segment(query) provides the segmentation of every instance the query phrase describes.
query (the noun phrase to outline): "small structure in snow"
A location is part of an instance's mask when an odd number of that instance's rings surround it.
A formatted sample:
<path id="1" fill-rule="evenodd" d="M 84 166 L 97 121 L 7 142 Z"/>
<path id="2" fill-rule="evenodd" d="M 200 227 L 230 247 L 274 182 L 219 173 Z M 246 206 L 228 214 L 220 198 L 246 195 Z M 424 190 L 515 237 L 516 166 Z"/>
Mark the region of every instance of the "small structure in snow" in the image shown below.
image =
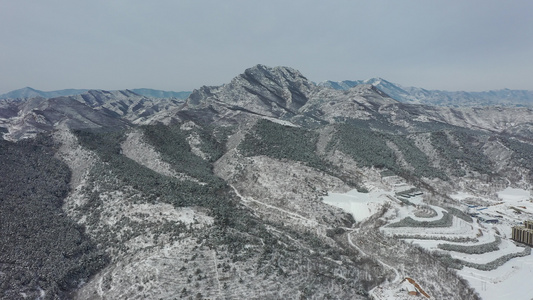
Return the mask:
<path id="1" fill-rule="evenodd" d="M 492 219 L 494 218 L 491 219 L 483 217 L 479 217 L 478 219 L 483 222 L 488 223 L 496 224 L 500 222 L 499 221 L 498 219 Z"/>
<path id="2" fill-rule="evenodd" d="M 408 291 L 406 292 L 410 295 L 417 295 L 419 294 L 415 286 L 406 280 L 404 280 L 401 284 L 401 290 L 404 291 Z"/>
<path id="3" fill-rule="evenodd" d="M 429 299 L 430 297 L 412 278 L 406 277 L 401 283 L 402 289 L 407 291 L 409 295 L 413 295 L 417 296 L 422 295 Z"/>

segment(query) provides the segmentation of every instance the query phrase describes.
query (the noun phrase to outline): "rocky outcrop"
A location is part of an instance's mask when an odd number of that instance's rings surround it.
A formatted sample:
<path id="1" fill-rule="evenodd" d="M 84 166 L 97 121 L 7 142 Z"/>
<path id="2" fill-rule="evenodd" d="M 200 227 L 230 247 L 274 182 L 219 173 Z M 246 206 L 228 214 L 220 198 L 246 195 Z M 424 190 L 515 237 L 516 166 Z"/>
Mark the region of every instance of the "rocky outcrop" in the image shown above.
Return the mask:
<path id="1" fill-rule="evenodd" d="M 310 96 L 315 89 L 315 85 L 308 80 L 299 72 L 293 69 L 285 67 L 278 67 L 272 68 L 261 65 L 247 69 L 244 73 L 236 77 L 228 84 L 218 87 L 203 87 L 192 92 L 187 101 L 188 106 L 192 108 L 206 107 L 215 103 L 241 109 L 253 113 L 273 117 L 291 116 L 297 114 L 298 110 L 307 102 Z"/>

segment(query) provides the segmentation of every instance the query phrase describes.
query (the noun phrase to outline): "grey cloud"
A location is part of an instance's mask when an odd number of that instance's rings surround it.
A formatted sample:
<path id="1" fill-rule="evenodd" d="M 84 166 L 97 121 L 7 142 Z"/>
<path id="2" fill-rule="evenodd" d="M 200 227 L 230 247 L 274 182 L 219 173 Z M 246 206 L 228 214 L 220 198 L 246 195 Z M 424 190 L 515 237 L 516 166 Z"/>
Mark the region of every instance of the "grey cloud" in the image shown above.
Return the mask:
<path id="1" fill-rule="evenodd" d="M 370 1 L 231 1 L 98 1 L 85 2 L 57 0 L 53 1 L 3 1 L 0 13 L 0 91 L 4 92 L 25 86 L 46 90 L 69 88 L 91 88 L 114 89 L 145 87 L 169 90 L 189 90 L 204 85 L 215 85 L 227 82 L 246 68 L 259 63 L 270 65 L 285 65 L 298 69 L 313 81 L 331 80 L 362 79 L 379 76 L 398 83 L 433 89 L 464 90 L 481 90 L 507 88 L 532 90 L 533 60 L 529 58 L 533 52 L 533 19 L 528 15 L 533 9 L 531 1 Z"/>

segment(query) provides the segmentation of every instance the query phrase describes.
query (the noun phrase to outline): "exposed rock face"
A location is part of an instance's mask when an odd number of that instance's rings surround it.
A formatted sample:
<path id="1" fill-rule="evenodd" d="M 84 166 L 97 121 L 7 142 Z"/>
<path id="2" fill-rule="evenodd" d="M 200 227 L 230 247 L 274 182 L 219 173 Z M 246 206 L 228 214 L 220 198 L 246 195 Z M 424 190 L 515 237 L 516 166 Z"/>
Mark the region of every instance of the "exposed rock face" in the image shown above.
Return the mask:
<path id="1" fill-rule="evenodd" d="M 228 84 L 218 87 L 202 87 L 201 89 L 193 91 L 187 102 L 189 106 L 193 107 L 210 105 L 219 101 L 228 105 L 236 106 L 254 113 L 274 117 L 291 116 L 297 113 L 298 109 L 304 105 L 315 88 L 315 86 L 296 70 L 290 68 L 282 67 L 270 68 L 262 65 L 258 65 L 248 69 L 242 74 L 236 77 Z"/>

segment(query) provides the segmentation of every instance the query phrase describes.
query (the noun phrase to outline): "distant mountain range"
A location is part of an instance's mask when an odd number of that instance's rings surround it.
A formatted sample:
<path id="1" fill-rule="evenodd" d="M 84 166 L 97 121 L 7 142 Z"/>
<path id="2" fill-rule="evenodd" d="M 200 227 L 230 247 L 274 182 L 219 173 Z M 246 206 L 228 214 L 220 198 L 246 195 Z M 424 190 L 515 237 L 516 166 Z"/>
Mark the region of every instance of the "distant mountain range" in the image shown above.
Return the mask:
<path id="1" fill-rule="evenodd" d="M 337 90 L 348 90 L 358 85 L 369 84 L 375 87 L 392 98 L 403 103 L 420 104 L 439 106 L 458 107 L 491 106 L 504 106 L 529 107 L 533 106 L 533 91 L 529 90 L 515 90 L 505 89 L 476 92 L 431 90 L 417 87 L 405 87 L 399 84 L 393 83 L 381 78 L 373 78 L 366 80 L 325 81 L 317 84 L 318 86 L 331 88 Z M 50 98 L 66 96 L 80 95 L 90 90 L 86 89 L 66 89 L 46 92 L 28 87 L 16 90 L 0 95 L 0 99 L 25 99 L 37 97 Z M 175 98 L 185 100 L 192 93 L 189 91 L 183 91 L 177 92 L 143 88 L 127 90 L 142 96 L 154 98 Z"/>
<path id="2" fill-rule="evenodd" d="M 74 95 L 81 94 L 88 91 L 87 89 L 66 89 L 54 91 L 49 91 L 47 92 L 39 90 L 34 89 L 30 87 L 27 87 L 15 90 L 14 90 L 4 94 L 0 95 L 0 99 L 16 99 L 41 97 L 46 98 L 51 98 L 63 96 L 69 96 Z"/>
<path id="3" fill-rule="evenodd" d="M 52 91 L 43 91 L 31 88 L 32 87 L 25 87 L 0 95 L 0 99 L 25 99 L 39 97 L 48 98 L 52 98 L 64 96 L 68 96 L 79 95 L 89 91 L 89 89 L 67 89 Z M 168 91 L 156 90 L 154 89 L 141 88 L 137 89 L 131 89 L 130 91 L 142 96 L 156 98 L 172 98 L 185 99 L 189 96 L 191 92 L 185 91 L 180 92 Z"/>
<path id="4" fill-rule="evenodd" d="M 189 91 L 179 91 L 181 92 L 167 91 L 159 90 L 144 88 L 141 88 L 137 89 L 130 89 L 135 93 L 146 97 L 159 98 L 172 98 L 185 99 L 192 93 Z"/>
<path id="5" fill-rule="evenodd" d="M 477 106 L 488 106 L 492 105 L 509 106 L 533 106 L 533 91 L 525 90 L 514 90 L 506 89 L 477 92 L 453 91 L 429 90 L 416 87 L 404 87 L 381 78 L 371 78 L 373 79 L 352 81 L 349 80 L 337 82 L 333 81 L 326 81 L 318 84 L 319 86 L 328 87 L 339 90 L 346 90 L 362 84 L 371 84 L 387 94 L 392 98 L 401 102 L 407 103 L 457 107 L 466 106 L 470 107 Z"/>

